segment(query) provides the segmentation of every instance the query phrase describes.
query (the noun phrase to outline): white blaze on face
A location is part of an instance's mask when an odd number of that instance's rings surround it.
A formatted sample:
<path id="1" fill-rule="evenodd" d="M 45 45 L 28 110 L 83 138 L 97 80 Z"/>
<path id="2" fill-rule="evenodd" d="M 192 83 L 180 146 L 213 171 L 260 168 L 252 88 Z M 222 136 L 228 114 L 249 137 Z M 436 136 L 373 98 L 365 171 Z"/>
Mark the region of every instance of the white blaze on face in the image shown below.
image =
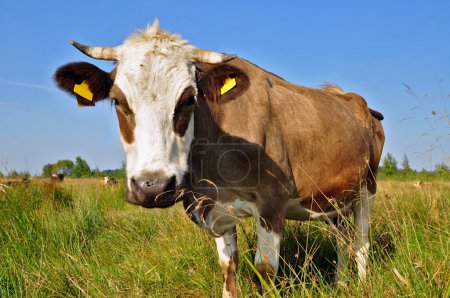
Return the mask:
<path id="1" fill-rule="evenodd" d="M 193 136 L 193 116 L 184 137 L 177 135 L 173 129 L 173 117 L 176 104 L 183 92 L 190 86 L 196 93 L 195 74 L 195 66 L 193 56 L 193 47 L 176 35 L 172 35 L 160 30 L 155 24 L 145 31 L 131 37 L 116 49 L 118 65 L 114 84 L 119 87 L 125 96 L 129 107 L 134 114 L 135 121 L 134 136 L 134 142 L 128 143 L 121 137 L 127 160 L 127 167 L 128 185 L 131 177 L 138 177 L 144 173 L 162 173 L 167 177 L 175 176 L 178 185 L 181 181 L 183 176 L 187 169 L 187 159 Z"/>

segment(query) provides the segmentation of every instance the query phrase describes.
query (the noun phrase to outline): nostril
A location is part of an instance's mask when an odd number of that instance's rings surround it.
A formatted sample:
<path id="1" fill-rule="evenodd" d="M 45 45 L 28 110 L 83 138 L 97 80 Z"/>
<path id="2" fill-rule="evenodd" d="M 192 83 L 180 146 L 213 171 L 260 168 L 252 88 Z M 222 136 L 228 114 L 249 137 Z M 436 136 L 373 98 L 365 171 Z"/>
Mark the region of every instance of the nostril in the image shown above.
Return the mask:
<path id="1" fill-rule="evenodd" d="M 160 182 L 157 178 L 156 180 L 149 178 L 134 178 L 134 177 L 130 179 L 131 183 L 134 187 L 136 187 L 139 189 L 148 189 L 152 188 L 157 187 Z"/>

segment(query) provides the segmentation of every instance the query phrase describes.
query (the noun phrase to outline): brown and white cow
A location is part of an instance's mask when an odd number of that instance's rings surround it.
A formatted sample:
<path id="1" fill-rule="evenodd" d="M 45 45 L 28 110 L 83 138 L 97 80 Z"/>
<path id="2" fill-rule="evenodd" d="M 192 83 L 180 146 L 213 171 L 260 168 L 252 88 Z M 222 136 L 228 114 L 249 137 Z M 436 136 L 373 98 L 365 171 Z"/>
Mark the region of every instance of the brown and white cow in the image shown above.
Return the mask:
<path id="1" fill-rule="evenodd" d="M 107 176 L 105 176 L 100 182 L 101 185 L 106 186 L 111 185 L 115 185 L 117 184 L 117 180 L 114 178 L 110 178 Z"/>
<path id="2" fill-rule="evenodd" d="M 50 179 L 53 182 L 62 182 L 64 180 L 65 176 L 65 175 L 60 173 L 58 174 L 51 174 Z"/>
<path id="3" fill-rule="evenodd" d="M 72 42 L 82 52 L 93 58 L 116 61 L 116 68 L 109 74 L 91 64 L 83 62 L 67 64 L 56 71 L 55 80 L 60 88 L 77 97 L 79 102 L 88 102 L 85 97 L 74 93 L 74 86 L 84 83 L 88 86 L 94 102 L 109 98 L 113 100 L 119 121 L 120 133 L 127 160 L 127 201 L 147 208 L 171 206 L 182 199 L 189 217 L 202 228 L 206 229 L 215 237 L 224 281 L 223 297 L 233 297 L 237 295 L 235 275 L 237 264 L 236 226 L 241 218 L 254 216 L 257 224 L 258 237 L 255 266 L 265 279 L 270 280 L 277 274 L 281 237 L 286 219 L 299 220 L 325 220 L 330 222 L 353 212 L 355 240 L 351 241 L 360 279 L 365 279 L 369 245 L 369 221 L 372 213 L 376 190 L 376 176 L 384 140 L 381 114 L 369 109 L 364 99 L 356 94 L 344 92 L 335 86 L 315 89 L 295 85 L 245 60 L 234 56 L 197 49 L 178 36 L 160 29 L 156 21 L 152 26 L 131 36 L 121 45 L 114 47 L 91 47 Z M 347 247 L 339 251 L 336 280 L 340 279 L 345 268 Z M 338 219 L 337 226 L 345 236 L 349 225 L 340 225 Z"/>

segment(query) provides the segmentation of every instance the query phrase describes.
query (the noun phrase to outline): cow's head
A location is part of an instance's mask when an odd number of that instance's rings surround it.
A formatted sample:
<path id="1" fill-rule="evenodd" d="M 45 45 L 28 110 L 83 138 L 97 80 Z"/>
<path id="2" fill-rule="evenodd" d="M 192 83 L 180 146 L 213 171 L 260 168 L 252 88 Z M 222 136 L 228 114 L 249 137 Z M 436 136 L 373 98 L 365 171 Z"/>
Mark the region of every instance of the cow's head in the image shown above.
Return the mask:
<path id="1" fill-rule="evenodd" d="M 197 49 L 179 37 L 159 29 L 157 20 L 152 26 L 131 36 L 121 45 L 114 47 L 91 47 L 72 42 L 72 44 L 91 58 L 116 61 L 116 67 L 110 74 L 89 63 L 81 62 L 68 64 L 61 67 L 55 72 L 55 81 L 60 88 L 77 97 L 79 103 L 91 104 L 109 97 L 114 102 L 119 124 L 121 137 L 127 161 L 127 200 L 132 203 L 146 207 L 168 207 L 175 203 L 174 193 L 188 168 L 187 160 L 193 136 L 192 115 L 197 96 L 196 67 L 197 62 L 219 63 L 233 59 L 234 55 L 228 55 Z M 76 85 L 83 85 L 88 94 L 73 90 Z"/>

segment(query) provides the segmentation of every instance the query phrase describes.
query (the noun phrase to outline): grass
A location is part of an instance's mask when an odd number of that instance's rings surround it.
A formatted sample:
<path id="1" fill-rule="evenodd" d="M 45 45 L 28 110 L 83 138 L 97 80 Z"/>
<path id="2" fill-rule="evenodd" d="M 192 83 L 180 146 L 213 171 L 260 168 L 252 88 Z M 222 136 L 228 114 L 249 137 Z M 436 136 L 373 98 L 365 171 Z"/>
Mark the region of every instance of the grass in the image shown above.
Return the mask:
<path id="1" fill-rule="evenodd" d="M 0 193 L 0 297 L 221 297 L 222 281 L 213 239 L 189 221 L 180 204 L 165 210 L 147 210 L 124 203 L 124 184 L 111 187 L 101 187 L 97 180 L 69 180 L 55 186 L 42 180 L 12 187 Z M 380 181 L 379 192 L 372 222 L 370 274 L 364 283 L 357 282 L 353 267 L 348 271 L 349 281 L 347 288 L 334 288 L 332 284 L 336 255 L 334 251 L 335 241 L 329 226 L 319 222 L 288 222 L 282 243 L 281 266 L 277 283 L 280 296 L 291 297 L 369 296 L 374 297 L 450 297 L 450 181 L 433 181 L 431 186 L 419 189 L 413 186 L 413 181 Z M 255 275 L 247 261 L 253 261 L 256 239 L 254 221 L 249 219 L 243 221 L 238 229 L 238 242 L 241 260 L 238 269 L 239 293 L 241 297 L 256 296 L 256 287 L 253 282 Z"/>

